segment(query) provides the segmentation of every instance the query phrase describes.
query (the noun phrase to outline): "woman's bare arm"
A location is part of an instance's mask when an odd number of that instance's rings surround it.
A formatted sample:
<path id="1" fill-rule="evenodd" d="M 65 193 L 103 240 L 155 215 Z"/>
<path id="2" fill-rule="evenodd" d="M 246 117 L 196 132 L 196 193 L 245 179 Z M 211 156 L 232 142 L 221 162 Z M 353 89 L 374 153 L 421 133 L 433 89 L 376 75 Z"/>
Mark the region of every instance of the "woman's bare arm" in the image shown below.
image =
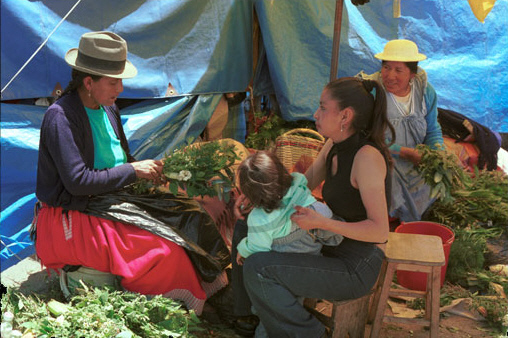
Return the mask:
<path id="1" fill-rule="evenodd" d="M 329 138 L 312 164 L 308 169 L 305 174 L 308 182 L 308 186 L 310 190 L 314 189 L 325 179 L 326 171 L 326 158 L 333 144 L 332 140 Z"/>
<path id="2" fill-rule="evenodd" d="M 386 166 L 384 159 L 380 152 L 376 149 L 370 146 L 365 146 L 358 151 L 354 159 L 351 176 L 351 182 L 353 186 L 358 188 L 364 205 L 367 212 L 367 219 L 357 222 L 345 222 L 326 218 L 310 209 L 298 207 L 296 213 L 291 217 L 301 228 L 308 229 L 319 228 L 337 233 L 352 239 L 369 242 L 382 243 L 387 240 L 389 230 L 387 204 L 385 194 L 385 177 L 387 173 Z"/>

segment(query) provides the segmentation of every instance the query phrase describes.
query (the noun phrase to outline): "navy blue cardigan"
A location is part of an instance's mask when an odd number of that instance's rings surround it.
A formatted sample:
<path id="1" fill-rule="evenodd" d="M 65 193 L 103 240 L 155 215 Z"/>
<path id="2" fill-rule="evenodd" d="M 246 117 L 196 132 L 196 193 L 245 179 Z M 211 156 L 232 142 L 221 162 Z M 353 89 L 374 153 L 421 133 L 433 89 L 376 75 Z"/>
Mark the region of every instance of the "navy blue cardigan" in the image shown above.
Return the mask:
<path id="1" fill-rule="evenodd" d="M 44 116 L 40 133 L 40 139 L 37 174 L 36 195 L 39 200 L 51 206 L 60 206 L 67 210 L 77 210 L 82 211 L 86 208 L 90 196 L 117 190 L 135 181 L 136 175 L 133 166 L 128 163 L 109 169 L 98 170 L 94 169 L 94 148 L 91 128 L 86 112 L 79 96 L 75 91 L 63 96 L 48 108 Z M 127 161 L 132 162 L 136 160 L 131 156 L 121 122 L 119 111 L 115 105 L 110 107 L 104 107 L 122 147 L 127 155 Z"/>

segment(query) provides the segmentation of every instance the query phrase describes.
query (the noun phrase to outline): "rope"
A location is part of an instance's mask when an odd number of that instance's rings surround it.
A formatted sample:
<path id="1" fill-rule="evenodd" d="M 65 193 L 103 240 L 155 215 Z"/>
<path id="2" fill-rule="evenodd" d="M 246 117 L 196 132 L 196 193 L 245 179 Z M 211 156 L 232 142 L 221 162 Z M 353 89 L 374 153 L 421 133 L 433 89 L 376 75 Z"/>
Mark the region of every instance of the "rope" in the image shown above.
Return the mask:
<path id="1" fill-rule="evenodd" d="M 30 57 L 25 63 L 11 79 L 4 87 L 1 91 L 0 96 L 5 90 L 14 80 L 28 64 L 31 61 L 47 42 L 51 36 L 66 19 L 72 12 L 82 0 L 78 0 L 76 3 L 70 10 L 60 21 L 57 25 L 43 42 L 38 48 Z"/>
<path id="2" fill-rule="evenodd" d="M 19 261 L 22 261 L 22 258 L 20 257 L 8 247 L 12 245 L 6 245 L 6 243 L 2 240 L 0 238 L 0 242 L 14 257 L 18 258 Z"/>

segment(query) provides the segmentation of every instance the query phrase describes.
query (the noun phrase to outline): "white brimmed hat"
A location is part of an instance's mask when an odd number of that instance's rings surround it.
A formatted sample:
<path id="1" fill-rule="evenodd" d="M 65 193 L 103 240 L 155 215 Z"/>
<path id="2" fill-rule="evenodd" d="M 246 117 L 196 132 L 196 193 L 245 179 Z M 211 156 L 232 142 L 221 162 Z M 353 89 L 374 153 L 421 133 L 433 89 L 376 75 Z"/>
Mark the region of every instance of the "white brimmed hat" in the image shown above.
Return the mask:
<path id="1" fill-rule="evenodd" d="M 375 54 L 376 58 L 381 60 L 388 61 L 413 62 L 420 61 L 426 59 L 425 55 L 418 52 L 418 48 L 416 44 L 412 41 L 403 39 L 393 40 L 387 42 L 382 53 Z"/>
<path id="2" fill-rule="evenodd" d="M 79 48 L 73 48 L 68 51 L 65 56 L 65 61 L 73 68 L 86 73 L 117 78 L 131 78 L 137 75 L 137 70 L 133 64 L 127 60 L 127 44 L 125 40 L 115 33 L 104 31 L 99 32 L 91 32 L 83 34 L 80 39 Z"/>

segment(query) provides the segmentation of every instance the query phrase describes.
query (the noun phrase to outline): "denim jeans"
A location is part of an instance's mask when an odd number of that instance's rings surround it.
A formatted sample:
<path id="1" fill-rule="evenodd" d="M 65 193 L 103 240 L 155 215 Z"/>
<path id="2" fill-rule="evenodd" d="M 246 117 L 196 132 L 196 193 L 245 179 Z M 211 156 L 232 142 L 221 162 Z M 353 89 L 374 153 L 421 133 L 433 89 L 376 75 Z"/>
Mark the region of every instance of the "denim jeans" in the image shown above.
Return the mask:
<path id="1" fill-rule="evenodd" d="M 243 274 L 245 286 L 256 313 L 259 317 L 269 337 L 301 337 L 309 338 L 322 336 L 325 330 L 324 326 L 301 305 L 297 298 L 303 297 L 333 300 L 344 300 L 358 298 L 368 293 L 376 282 L 384 256 L 383 252 L 372 244 L 345 239 L 340 245 L 335 247 L 327 247 L 322 256 L 293 253 L 264 252 L 253 254 L 246 259 L 243 268 Z"/>

